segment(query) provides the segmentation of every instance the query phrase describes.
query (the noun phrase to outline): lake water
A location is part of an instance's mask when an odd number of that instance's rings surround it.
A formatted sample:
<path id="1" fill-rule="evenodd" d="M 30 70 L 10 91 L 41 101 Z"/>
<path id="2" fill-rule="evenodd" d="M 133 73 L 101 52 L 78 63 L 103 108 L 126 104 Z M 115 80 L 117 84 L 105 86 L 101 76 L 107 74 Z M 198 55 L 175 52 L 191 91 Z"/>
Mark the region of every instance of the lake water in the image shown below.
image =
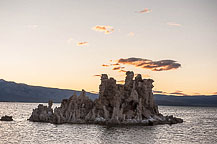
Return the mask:
<path id="1" fill-rule="evenodd" d="M 143 143 L 152 144 L 156 143 L 171 144 L 176 144 L 183 143 L 187 144 L 192 143 L 217 144 L 217 108 L 199 107 L 186 107 L 164 106 L 159 106 L 160 112 L 165 115 L 173 115 L 184 119 L 184 123 L 172 125 L 142 126 L 109 127 L 96 125 L 71 125 L 69 124 L 57 125 L 45 123 L 29 122 L 27 120 L 31 114 L 33 108 L 37 107 L 38 103 L 8 103 L 0 102 L 0 116 L 7 115 L 13 115 L 14 121 L 10 122 L 6 122 L 0 121 L 0 144 L 7 144 L 11 143 L 16 144 L 20 143 L 27 144 L 31 143 L 38 144 L 50 143 L 55 144 L 68 143 L 89 144 L 87 143 L 96 144 L 111 144 L 115 143 L 122 144 L 132 144 Z"/>

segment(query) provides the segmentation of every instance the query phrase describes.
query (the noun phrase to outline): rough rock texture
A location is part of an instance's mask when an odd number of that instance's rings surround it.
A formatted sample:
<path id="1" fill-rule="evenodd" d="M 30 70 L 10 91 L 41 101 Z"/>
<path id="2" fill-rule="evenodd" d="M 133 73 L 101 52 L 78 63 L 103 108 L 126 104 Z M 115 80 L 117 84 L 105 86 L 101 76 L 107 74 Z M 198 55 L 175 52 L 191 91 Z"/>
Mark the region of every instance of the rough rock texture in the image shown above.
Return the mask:
<path id="1" fill-rule="evenodd" d="M 12 116 L 10 116 L 4 115 L 6 116 L 2 116 L 0 120 L 1 121 L 13 121 L 13 120 Z"/>
<path id="2" fill-rule="evenodd" d="M 139 73 L 134 80 L 134 73 L 129 71 L 126 74 L 125 85 L 117 84 L 115 78 L 108 78 L 107 74 L 102 74 L 101 79 L 101 83 L 99 87 L 99 98 L 93 101 L 87 97 L 83 89 L 79 97 L 75 94 L 68 99 L 63 99 L 60 107 L 58 107 L 53 110 L 52 107 L 52 101 L 49 101 L 48 106 L 49 107 L 38 104 L 38 108 L 34 109 L 30 118 L 28 119 L 31 121 L 44 122 L 48 122 L 57 124 L 68 123 L 86 123 L 109 124 L 140 124 L 144 125 L 167 124 L 171 124 L 180 123 L 184 121 L 182 119 L 171 116 L 164 116 L 158 112 L 158 107 L 155 103 L 152 91 L 153 86 L 152 83 L 155 82 L 151 79 L 142 79 L 142 77 Z"/>

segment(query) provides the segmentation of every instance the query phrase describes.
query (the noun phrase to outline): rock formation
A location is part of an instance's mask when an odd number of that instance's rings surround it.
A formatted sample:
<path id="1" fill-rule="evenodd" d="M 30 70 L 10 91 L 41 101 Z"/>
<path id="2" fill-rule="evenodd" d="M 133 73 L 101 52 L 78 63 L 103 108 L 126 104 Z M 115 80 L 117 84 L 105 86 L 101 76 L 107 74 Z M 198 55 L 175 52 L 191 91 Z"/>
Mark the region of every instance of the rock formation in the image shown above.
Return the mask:
<path id="1" fill-rule="evenodd" d="M 93 101 L 87 97 L 83 89 L 79 97 L 75 94 L 68 99 L 63 99 L 60 107 L 56 107 L 53 111 L 52 106 L 52 101 L 49 101 L 48 106 L 49 107 L 38 104 L 38 108 L 34 109 L 30 118 L 28 119 L 31 121 L 42 122 L 46 122 L 58 124 L 67 123 L 85 123 L 108 124 L 140 124 L 144 125 L 165 124 L 171 124 L 180 123 L 184 121 L 182 119 L 171 116 L 164 116 L 158 112 L 158 107 L 155 103 L 154 98 L 152 91 L 154 81 L 151 79 L 142 79 L 142 77 L 139 73 L 134 80 L 134 73 L 129 71 L 126 74 L 125 85 L 117 84 L 115 78 L 110 78 L 105 74 L 101 74 L 101 83 L 99 87 L 99 98 Z"/>
<path id="2" fill-rule="evenodd" d="M 4 115 L 6 116 L 2 116 L 0 120 L 1 121 L 13 121 L 13 120 L 12 116 L 10 116 Z"/>

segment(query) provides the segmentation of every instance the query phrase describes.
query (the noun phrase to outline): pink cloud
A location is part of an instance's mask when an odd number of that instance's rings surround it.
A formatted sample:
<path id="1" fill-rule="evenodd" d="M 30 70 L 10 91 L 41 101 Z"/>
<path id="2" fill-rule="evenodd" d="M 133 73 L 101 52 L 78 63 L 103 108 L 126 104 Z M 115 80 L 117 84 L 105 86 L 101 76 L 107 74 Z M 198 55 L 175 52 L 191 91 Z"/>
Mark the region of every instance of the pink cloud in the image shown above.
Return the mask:
<path id="1" fill-rule="evenodd" d="M 83 46 L 88 44 L 88 42 L 79 42 L 78 41 L 77 46 Z"/>
<path id="2" fill-rule="evenodd" d="M 105 34 L 109 34 L 113 32 L 114 30 L 115 29 L 111 26 L 102 26 L 98 25 L 92 28 L 92 29 L 96 31 L 104 32 Z"/>
<path id="3" fill-rule="evenodd" d="M 137 12 L 142 13 L 148 13 L 152 12 L 152 10 L 147 8 L 146 8 L 143 10 Z"/>

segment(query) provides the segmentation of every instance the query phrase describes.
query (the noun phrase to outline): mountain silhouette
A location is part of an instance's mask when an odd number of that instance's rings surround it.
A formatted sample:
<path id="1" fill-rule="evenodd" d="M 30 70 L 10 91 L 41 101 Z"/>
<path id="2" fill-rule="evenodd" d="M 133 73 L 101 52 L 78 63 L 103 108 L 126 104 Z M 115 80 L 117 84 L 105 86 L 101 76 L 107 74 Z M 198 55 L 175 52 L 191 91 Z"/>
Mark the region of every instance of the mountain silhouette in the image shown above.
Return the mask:
<path id="1" fill-rule="evenodd" d="M 74 92 L 76 92 L 78 96 L 82 92 L 80 91 L 65 89 L 52 88 L 39 86 L 33 86 L 21 83 L 12 82 L 10 81 L 6 81 L 2 79 L 0 79 L 0 101 L 3 102 L 26 102 L 45 103 L 49 101 L 50 100 L 54 100 L 52 101 L 57 103 L 61 102 L 63 98 L 64 99 L 68 98 L 73 95 Z M 173 106 L 198 106 L 217 107 L 217 95 L 213 95 L 209 96 L 205 95 L 191 96 L 181 96 L 169 95 L 155 94 L 155 100 L 158 105 Z M 93 100 L 97 98 L 98 98 L 98 94 L 87 92 L 87 96 L 91 98 Z"/>

